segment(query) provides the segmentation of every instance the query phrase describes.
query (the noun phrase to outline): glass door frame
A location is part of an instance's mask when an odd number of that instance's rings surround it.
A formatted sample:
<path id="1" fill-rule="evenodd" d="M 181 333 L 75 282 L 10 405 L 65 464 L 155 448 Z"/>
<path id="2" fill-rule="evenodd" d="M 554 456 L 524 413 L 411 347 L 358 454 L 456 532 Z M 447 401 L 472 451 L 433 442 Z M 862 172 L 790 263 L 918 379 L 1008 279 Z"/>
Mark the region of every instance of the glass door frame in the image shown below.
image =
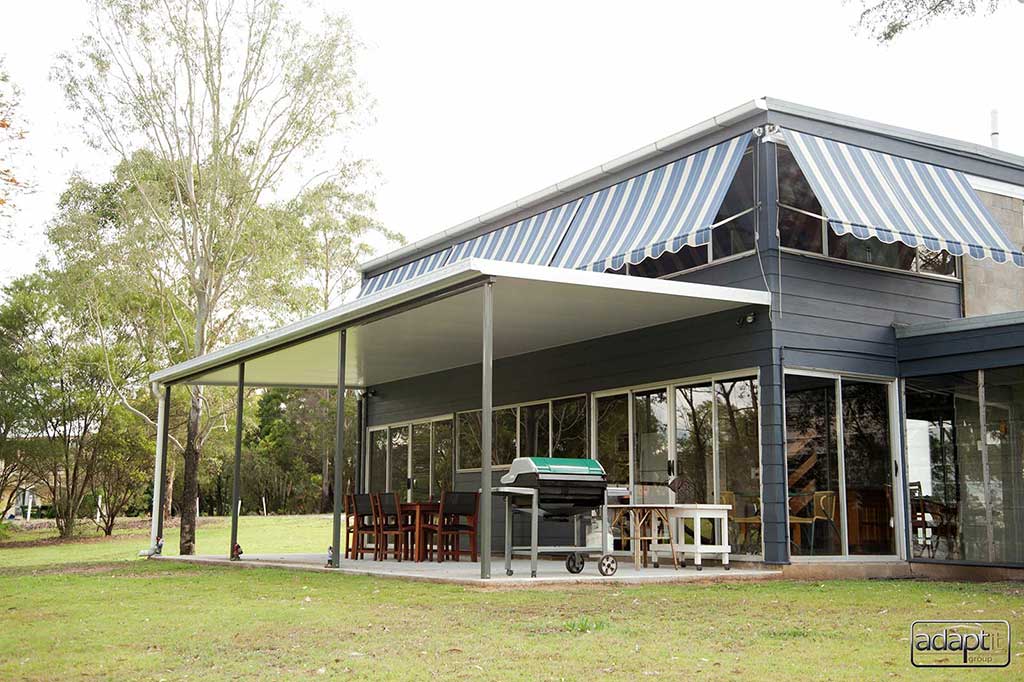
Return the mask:
<path id="1" fill-rule="evenodd" d="M 398 492 L 391 490 L 391 429 L 404 428 L 408 429 L 406 494 L 404 502 L 412 502 L 412 473 L 413 439 L 414 425 L 430 424 L 429 449 L 429 493 L 432 497 L 434 493 L 434 472 L 433 468 L 434 446 L 434 423 L 448 421 L 452 422 L 453 438 L 455 431 L 455 414 L 444 414 L 421 419 L 417 419 L 374 426 L 366 428 L 366 447 L 363 454 L 364 470 L 364 490 L 368 490 L 370 486 L 370 450 L 372 446 L 372 434 L 383 431 L 387 433 L 386 441 L 385 476 L 385 492 Z M 455 473 L 453 461 L 453 482 Z M 455 446 L 453 442 L 453 451 Z"/>
<path id="2" fill-rule="evenodd" d="M 629 491 L 632 500 L 635 496 L 634 393 L 655 389 L 665 389 L 667 393 L 668 429 L 668 461 L 672 464 L 673 475 L 678 472 L 676 406 L 676 388 L 710 383 L 712 389 L 712 456 L 714 501 L 719 501 L 721 495 L 718 411 L 718 401 L 716 391 L 716 383 L 754 377 L 758 387 L 758 466 L 760 471 L 759 482 L 759 507 L 762 515 L 760 537 L 761 555 L 729 554 L 733 558 L 739 560 L 764 561 L 764 486 L 762 417 L 760 407 L 763 399 L 761 373 L 758 367 L 715 373 L 609 389 L 591 392 L 589 402 L 590 458 L 597 460 L 598 399 L 613 396 L 626 396 L 628 408 L 628 423 Z"/>
<path id="3" fill-rule="evenodd" d="M 839 507 L 842 512 L 840 528 L 841 554 L 810 556 L 790 554 L 790 562 L 816 562 L 857 561 L 864 562 L 894 560 L 906 560 L 906 511 L 904 505 L 904 494 L 903 427 L 900 383 L 897 378 L 844 372 L 835 372 L 795 367 L 783 367 L 782 429 L 784 450 L 787 437 L 787 410 L 785 376 L 800 376 L 834 380 L 836 414 L 836 436 L 838 456 Z M 895 554 L 866 555 L 849 553 L 846 473 L 845 440 L 843 417 L 842 386 L 843 379 L 856 382 L 885 385 L 888 402 L 888 419 L 890 438 L 889 470 L 892 476 L 893 527 Z M 787 461 L 786 466 L 786 546 L 789 553 L 791 534 Z"/>

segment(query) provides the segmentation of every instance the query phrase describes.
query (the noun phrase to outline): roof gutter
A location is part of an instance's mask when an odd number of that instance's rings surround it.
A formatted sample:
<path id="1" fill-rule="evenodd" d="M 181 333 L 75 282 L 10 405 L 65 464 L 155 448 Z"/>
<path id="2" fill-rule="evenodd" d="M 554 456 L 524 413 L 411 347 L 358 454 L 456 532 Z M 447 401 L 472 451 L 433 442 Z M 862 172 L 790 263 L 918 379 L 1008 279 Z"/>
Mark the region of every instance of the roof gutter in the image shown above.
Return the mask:
<path id="1" fill-rule="evenodd" d="M 483 226 L 496 223 L 515 214 L 570 193 L 603 177 L 611 176 L 626 168 L 682 146 L 714 131 L 726 128 L 737 122 L 768 109 L 764 98 L 760 98 L 743 104 L 695 125 L 586 171 L 474 218 L 356 266 L 357 271 L 370 273 L 403 262 L 413 255 L 423 255 Z"/>

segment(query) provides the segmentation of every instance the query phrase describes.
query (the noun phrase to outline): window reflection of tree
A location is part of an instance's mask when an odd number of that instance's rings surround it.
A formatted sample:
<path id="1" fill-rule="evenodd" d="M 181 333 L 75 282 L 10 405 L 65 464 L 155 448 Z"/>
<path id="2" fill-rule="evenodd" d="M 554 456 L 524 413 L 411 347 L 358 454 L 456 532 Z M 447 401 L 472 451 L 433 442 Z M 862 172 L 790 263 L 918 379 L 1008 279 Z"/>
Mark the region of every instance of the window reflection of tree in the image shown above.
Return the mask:
<path id="1" fill-rule="evenodd" d="M 598 433 L 597 451 L 598 459 L 606 471 L 607 479 L 610 484 L 622 485 L 629 483 L 629 455 L 628 394 L 615 395 L 597 399 L 597 417 Z"/>
<path id="2" fill-rule="evenodd" d="M 680 479 L 677 497 L 678 503 L 709 503 L 713 496 L 712 399 L 711 384 L 700 386 L 681 387 L 677 389 L 676 399 L 677 419 L 677 474 Z"/>
<path id="3" fill-rule="evenodd" d="M 587 401 L 585 396 L 576 397 L 552 402 L 552 419 L 553 429 L 552 438 L 553 448 L 552 457 L 590 457 L 587 448 Z"/>

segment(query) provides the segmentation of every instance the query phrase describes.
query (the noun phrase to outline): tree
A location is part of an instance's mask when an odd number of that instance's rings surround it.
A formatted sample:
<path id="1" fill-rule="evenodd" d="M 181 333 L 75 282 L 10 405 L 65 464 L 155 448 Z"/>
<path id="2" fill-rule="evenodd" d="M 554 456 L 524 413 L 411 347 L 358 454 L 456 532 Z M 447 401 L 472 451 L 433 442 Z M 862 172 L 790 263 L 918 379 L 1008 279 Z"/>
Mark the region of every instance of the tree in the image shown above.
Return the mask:
<path id="1" fill-rule="evenodd" d="M 133 277 L 122 284 L 151 295 L 172 321 L 163 342 L 173 362 L 195 357 L 238 338 L 244 330 L 295 313 L 296 240 L 274 228 L 287 226 L 259 208 L 302 161 L 316 162 L 316 154 L 353 128 L 362 98 L 354 67 L 354 43 L 347 18 L 328 14 L 313 24 L 286 13 L 280 0 L 254 0 L 222 4 L 199 0 L 166 0 L 160 3 L 132 3 L 121 0 L 92 0 L 92 26 L 74 53 L 63 55 L 55 72 L 72 106 L 83 111 L 85 131 L 94 142 L 120 155 L 122 176 L 145 215 L 146 240 L 132 240 Z M 184 447 L 183 499 L 187 501 L 196 497 L 201 450 L 201 421 L 207 413 L 203 388 L 192 388 Z M 195 509 L 187 502 L 182 505 L 180 552 L 191 555 L 195 542 Z M 136 156 L 139 149 L 148 150 L 145 160 Z"/>
<path id="2" fill-rule="evenodd" d="M 98 525 L 107 536 L 111 535 L 117 518 L 137 504 L 144 496 L 146 484 L 150 477 L 153 463 L 154 441 L 143 424 L 121 404 L 116 404 L 106 415 L 97 432 L 94 447 L 97 457 L 94 475 L 91 481 L 91 490 L 98 503 Z"/>
<path id="3" fill-rule="evenodd" d="M 17 321 L 0 313 L 0 522 L 4 520 L 15 503 L 17 494 L 28 479 L 28 472 L 23 461 L 17 434 L 24 429 L 27 418 L 26 406 L 15 336 L 9 332 L 5 323 L 13 323 Z"/>
<path id="4" fill-rule="evenodd" d="M 0 57 L 0 217 L 9 217 L 13 212 L 15 206 L 13 201 L 17 194 L 29 191 L 29 185 L 14 167 L 14 159 L 21 151 L 21 146 L 27 134 L 19 115 L 21 91 L 11 80 L 2 57 Z M 11 236 L 5 232 L 8 228 L 4 227 L 0 233 L 2 237 Z"/>
<path id="5" fill-rule="evenodd" d="M 916 26 L 925 25 L 937 18 L 948 16 L 967 16 L 979 13 L 988 14 L 995 12 L 999 7 L 1001 0 L 862 0 L 862 9 L 859 19 L 859 26 L 871 33 L 873 37 L 881 43 L 890 42 L 907 30 Z"/>
<path id="6" fill-rule="evenodd" d="M 299 222 L 302 228 L 296 232 L 303 235 L 306 242 L 300 251 L 305 255 L 305 265 L 313 295 L 309 313 L 325 311 L 340 303 L 360 281 L 355 266 L 376 250 L 370 240 L 376 237 L 393 244 L 405 244 L 403 235 L 385 228 L 373 216 L 374 200 L 366 191 L 354 191 L 348 188 L 359 178 L 361 168 L 345 169 L 338 177 L 305 191 L 287 207 L 286 213 Z M 321 440 L 321 485 L 320 512 L 328 512 L 331 508 L 331 487 L 334 480 L 329 471 L 332 458 L 332 440 Z M 328 388 L 319 392 L 317 419 L 321 425 L 333 423 L 335 403 Z"/>
<path id="7" fill-rule="evenodd" d="M 58 533 L 63 537 L 73 535 L 83 500 L 89 489 L 97 461 L 95 433 L 111 405 L 112 396 L 100 349 L 80 332 L 83 326 L 74 309 L 55 295 L 57 289 L 46 275 L 36 274 L 12 282 L 5 290 L 7 300 L 0 310 L 0 329 L 19 356 L 18 370 L 26 417 L 19 449 L 23 451 L 22 463 L 31 475 L 42 483 L 52 499 Z"/>

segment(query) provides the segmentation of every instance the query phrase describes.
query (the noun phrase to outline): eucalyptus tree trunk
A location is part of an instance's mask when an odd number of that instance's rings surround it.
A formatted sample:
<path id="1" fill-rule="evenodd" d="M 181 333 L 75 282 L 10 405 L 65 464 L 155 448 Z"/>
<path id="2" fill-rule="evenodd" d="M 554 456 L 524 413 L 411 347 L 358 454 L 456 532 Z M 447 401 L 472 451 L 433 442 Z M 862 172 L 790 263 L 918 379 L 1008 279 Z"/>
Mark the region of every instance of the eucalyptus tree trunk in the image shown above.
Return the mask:
<path id="1" fill-rule="evenodd" d="M 184 452 L 183 492 L 180 514 L 180 533 L 179 552 L 183 555 L 195 554 L 196 506 L 193 501 L 198 497 L 198 472 L 200 456 L 199 435 L 201 408 L 201 397 L 198 390 L 192 390 Z"/>

